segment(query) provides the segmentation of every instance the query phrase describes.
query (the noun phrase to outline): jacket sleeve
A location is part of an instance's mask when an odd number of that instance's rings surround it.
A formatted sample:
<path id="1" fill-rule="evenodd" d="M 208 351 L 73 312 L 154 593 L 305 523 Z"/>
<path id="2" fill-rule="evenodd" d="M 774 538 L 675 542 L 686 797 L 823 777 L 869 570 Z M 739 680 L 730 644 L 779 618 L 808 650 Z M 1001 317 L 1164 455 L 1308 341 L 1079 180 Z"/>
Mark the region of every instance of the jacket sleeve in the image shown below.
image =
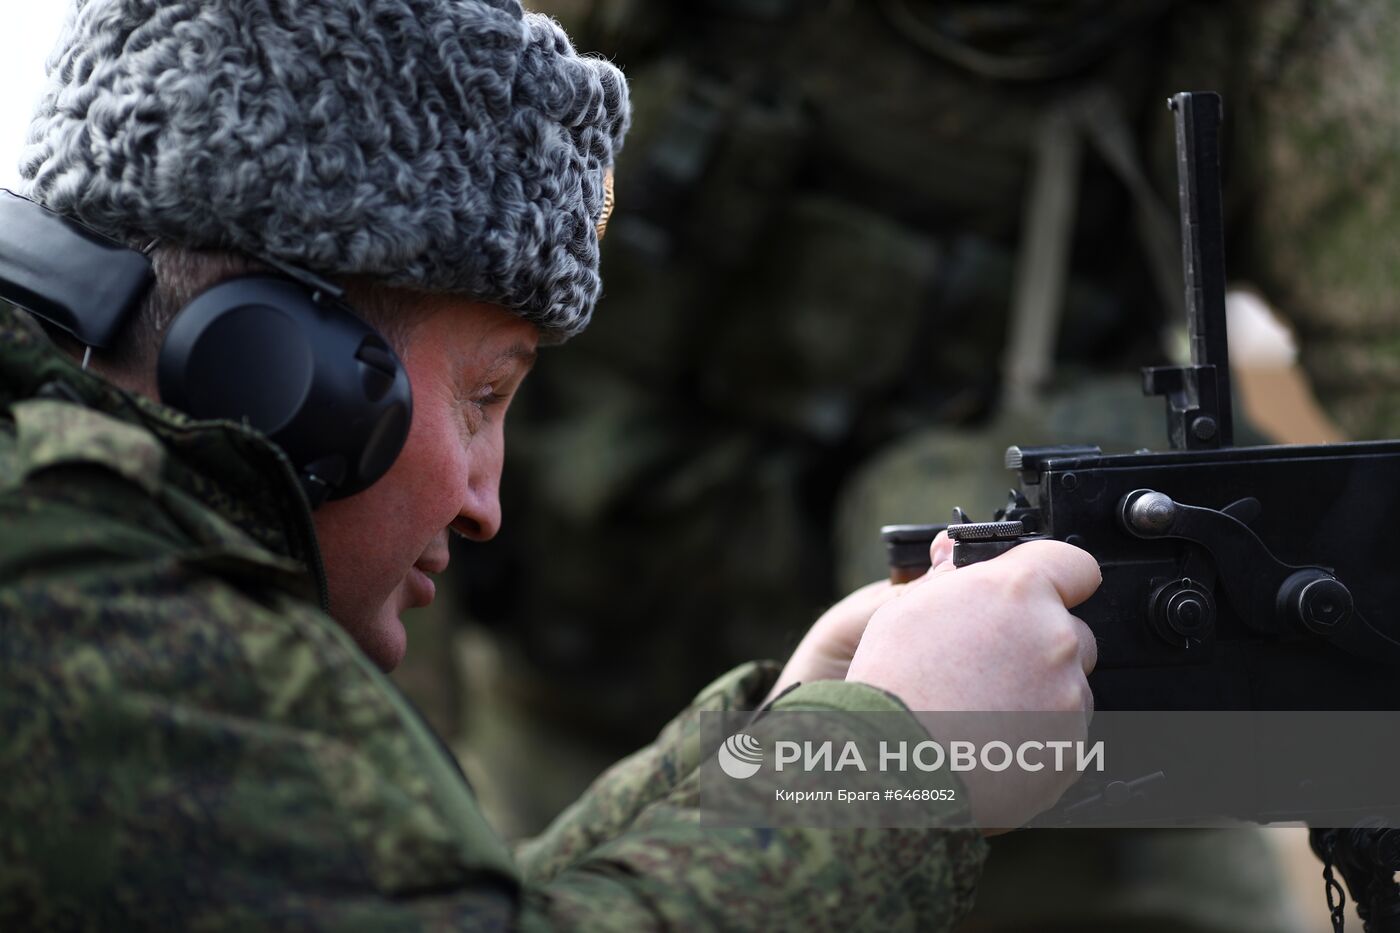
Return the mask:
<path id="1" fill-rule="evenodd" d="M 879 927 L 948 930 L 968 909 L 987 846 L 977 831 L 951 826 L 968 823 L 966 811 L 948 810 L 949 829 L 724 829 L 701 825 L 698 764 L 715 749 L 704 746 L 699 721 L 703 712 L 751 709 L 765 696 L 778 672 L 775 664 L 748 664 L 729 673 L 701 692 L 696 701 L 662 731 L 656 742 L 610 769 L 542 835 L 516 851 L 524 885 L 524 926 L 546 927 L 552 922 L 603 927 L 613 918 L 627 917 L 627 925 L 760 929 L 781 918 L 783 926 L 820 929 Z M 928 736 L 899 702 L 872 687 L 821 681 L 793 689 L 774 704 L 776 710 L 870 711 L 902 714 L 908 741 L 922 741 Z M 925 776 L 931 785 L 958 787 L 946 772 Z M 760 716 L 748 730 L 762 738 L 765 722 Z"/>

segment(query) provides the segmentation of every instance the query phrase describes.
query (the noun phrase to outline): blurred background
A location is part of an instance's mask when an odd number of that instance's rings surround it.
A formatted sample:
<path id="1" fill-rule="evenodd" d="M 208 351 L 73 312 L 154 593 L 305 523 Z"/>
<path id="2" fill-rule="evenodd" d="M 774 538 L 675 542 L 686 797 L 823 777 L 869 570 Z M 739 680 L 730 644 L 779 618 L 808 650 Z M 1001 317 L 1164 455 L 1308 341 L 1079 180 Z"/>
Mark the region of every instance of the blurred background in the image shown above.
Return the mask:
<path id="1" fill-rule="evenodd" d="M 1308 442 L 1400 436 L 1400 165 L 1400 66 L 1400 7 L 1382 0 L 713 0 L 533 0 L 527 5 L 560 18 L 579 46 L 616 60 L 632 80 L 636 123 L 618 167 L 618 205 L 604 243 L 605 294 L 589 332 L 542 358 L 510 416 L 503 533 L 493 543 L 460 548 L 435 606 L 411 618 L 409 658 L 395 676 L 457 752 L 495 824 L 511 838 L 536 833 L 610 763 L 648 740 L 701 686 L 752 657 L 783 658 L 819 613 L 845 591 L 884 574 L 881 523 L 945 521 L 954 505 L 988 518 L 1011 483 L 1000 462 L 1007 444 L 1087 442 L 1112 451 L 1166 447 L 1161 400 L 1141 398 L 1137 368 L 1185 356 L 1172 127 L 1163 100 L 1175 90 L 1219 90 L 1226 102 L 1224 159 L 1231 332 L 1239 442 Z M 1326 930 L 1320 870 L 1300 829 L 1240 830 L 1227 833 L 1037 833 L 999 839 L 969 930 Z M 19 144 L 64 3 L 8 10 L 0 42 L 0 185 L 15 187 Z"/>
<path id="2" fill-rule="evenodd" d="M 4 28 L 0 30 L 0 119 L 0 186 L 14 190 L 19 184 L 18 163 L 30 116 L 44 83 L 44 64 L 67 13 L 68 4 L 60 2 L 42 3 L 21 3 L 11 0 L 3 10 Z"/>

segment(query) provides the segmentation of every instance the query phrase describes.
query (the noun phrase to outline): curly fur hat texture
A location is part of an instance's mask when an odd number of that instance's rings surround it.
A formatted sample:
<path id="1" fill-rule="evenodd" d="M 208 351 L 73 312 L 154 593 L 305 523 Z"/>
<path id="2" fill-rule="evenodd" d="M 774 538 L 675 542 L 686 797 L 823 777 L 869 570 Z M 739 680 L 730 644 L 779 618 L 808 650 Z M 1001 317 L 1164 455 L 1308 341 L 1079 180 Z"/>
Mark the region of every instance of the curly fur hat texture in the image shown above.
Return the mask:
<path id="1" fill-rule="evenodd" d="M 550 343 L 565 340 L 585 327 L 600 291 L 597 223 L 604 210 L 604 177 L 622 143 L 629 117 L 627 86 L 620 72 L 607 62 L 577 55 L 561 28 L 545 16 L 525 13 L 517 0 L 80 0 L 48 64 L 49 83 L 32 123 L 21 169 L 29 196 L 127 242 L 157 236 L 196 248 L 230 248 L 270 256 L 328 274 L 368 274 L 394 285 L 457 294 L 506 306 L 539 325 Z"/>

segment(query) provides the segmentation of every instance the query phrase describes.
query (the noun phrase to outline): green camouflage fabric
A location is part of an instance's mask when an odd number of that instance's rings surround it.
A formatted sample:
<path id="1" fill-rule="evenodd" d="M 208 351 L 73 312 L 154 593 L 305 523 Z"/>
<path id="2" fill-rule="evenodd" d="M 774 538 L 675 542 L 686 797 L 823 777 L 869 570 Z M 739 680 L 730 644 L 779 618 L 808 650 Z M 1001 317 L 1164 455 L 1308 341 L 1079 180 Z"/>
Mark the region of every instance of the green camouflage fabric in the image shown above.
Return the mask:
<path id="1" fill-rule="evenodd" d="M 1400 202 L 1400 111 L 1393 105 L 1400 82 L 1400 7 L 1385 0 L 1261 0 L 1251 5 L 1250 33 L 1257 38 L 1247 57 L 1249 76 L 1244 119 L 1250 122 L 1249 168 L 1242 176 L 1251 180 L 1250 242 L 1244 256 L 1251 278 L 1297 330 L 1303 363 L 1325 408 L 1353 440 L 1400 437 Z"/>
<path id="2" fill-rule="evenodd" d="M 769 928 L 775 911 L 795 926 L 839 930 L 872 925 L 901 929 L 947 929 L 965 912 L 986 845 L 970 830 L 863 833 L 702 829 L 697 816 L 698 711 L 752 707 L 774 681 L 773 667 L 745 667 L 711 688 L 649 748 L 608 775 L 518 862 L 489 826 L 451 757 L 402 696 L 322 610 L 324 586 L 309 510 L 285 456 L 257 433 L 232 422 L 196 422 L 119 390 L 64 359 L 26 316 L 4 306 L 0 314 L 0 773 L 0 929 L 534 929 Z M 903 709 L 890 696 L 860 685 L 830 683 L 799 686 L 780 702 L 794 709 Z"/>

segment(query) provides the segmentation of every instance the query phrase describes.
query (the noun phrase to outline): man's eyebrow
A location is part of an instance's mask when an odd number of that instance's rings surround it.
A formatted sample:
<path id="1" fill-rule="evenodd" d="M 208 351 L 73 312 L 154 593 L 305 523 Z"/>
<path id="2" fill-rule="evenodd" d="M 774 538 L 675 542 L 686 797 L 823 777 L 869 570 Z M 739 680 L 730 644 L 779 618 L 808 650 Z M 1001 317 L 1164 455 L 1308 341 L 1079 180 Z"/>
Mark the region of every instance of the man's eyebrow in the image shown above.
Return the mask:
<path id="1" fill-rule="evenodd" d="M 501 353 L 492 361 L 491 366 L 493 368 L 509 360 L 516 360 L 523 364 L 526 370 L 532 367 L 536 361 L 538 356 L 537 350 L 524 343 L 517 342 Z"/>
<path id="2" fill-rule="evenodd" d="M 536 349 L 523 341 L 517 341 L 491 358 L 475 355 L 482 348 L 459 347 L 454 352 L 455 363 L 463 372 L 485 374 L 485 378 L 494 379 L 505 376 L 507 364 L 516 363 L 521 372 L 527 373 L 534 364 L 538 355 Z"/>

